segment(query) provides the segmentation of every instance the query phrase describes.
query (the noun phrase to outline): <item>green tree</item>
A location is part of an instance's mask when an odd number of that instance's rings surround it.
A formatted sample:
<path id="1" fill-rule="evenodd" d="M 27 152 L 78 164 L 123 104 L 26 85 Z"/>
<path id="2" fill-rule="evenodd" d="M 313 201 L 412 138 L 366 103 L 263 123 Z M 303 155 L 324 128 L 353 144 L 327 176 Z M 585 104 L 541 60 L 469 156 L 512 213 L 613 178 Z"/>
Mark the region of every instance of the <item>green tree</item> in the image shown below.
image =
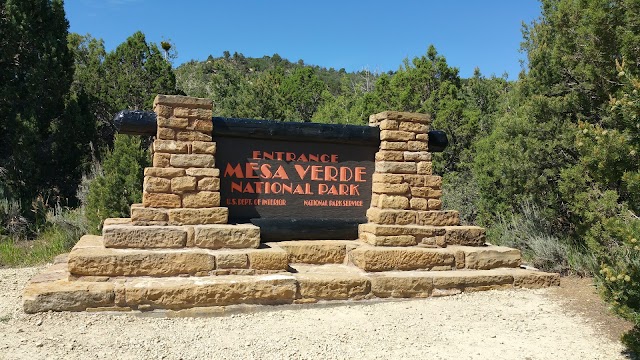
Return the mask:
<path id="1" fill-rule="evenodd" d="M 142 195 L 143 168 L 150 165 L 148 153 L 141 148 L 141 141 L 138 136 L 116 135 L 113 151 L 109 152 L 106 156 L 102 166 L 103 173 L 91 182 L 87 200 L 86 214 L 91 233 L 98 233 L 105 218 L 113 217 L 128 217 L 131 203 L 141 203 Z"/>
<path id="2" fill-rule="evenodd" d="M 125 109 L 151 109 L 153 100 L 157 94 L 176 94 L 176 80 L 170 63 L 165 59 L 156 44 L 146 42 L 145 35 L 141 32 L 136 32 L 112 52 L 107 54 L 104 61 L 105 87 L 106 102 L 112 107 L 112 113 Z"/>
<path id="3" fill-rule="evenodd" d="M 293 71 L 293 73 L 286 77 L 281 87 L 282 95 L 286 103 L 290 106 L 292 113 L 291 117 L 299 119 L 305 122 L 310 122 L 313 115 L 321 104 L 323 100 L 322 95 L 327 86 L 317 76 L 314 69 L 310 67 L 300 67 Z"/>
<path id="4" fill-rule="evenodd" d="M 29 203 L 40 193 L 48 200 L 71 204 L 84 164 L 90 155 L 86 147 L 93 138 L 93 121 L 85 112 L 87 108 L 81 99 L 70 95 L 70 89 L 73 78 L 73 55 L 67 46 L 68 25 L 61 0 L 2 0 L 0 4 L 0 28 L 3 34 L 0 44 L 0 166 L 5 174 L 5 196 L 21 199 L 23 209 L 30 209 Z M 72 170 L 64 175 L 59 174 L 60 170 Z"/>
<path id="5" fill-rule="evenodd" d="M 91 116 L 95 119 L 96 127 L 96 138 L 94 144 L 95 148 L 99 149 L 112 145 L 115 130 L 112 124 L 112 120 L 114 115 L 115 107 L 109 104 L 107 100 L 107 86 L 104 63 L 106 52 L 103 40 L 93 38 L 90 34 L 82 35 L 71 33 L 68 37 L 68 44 L 70 49 L 73 53 L 75 69 L 71 92 L 78 97 L 87 101 Z"/>
<path id="6" fill-rule="evenodd" d="M 573 230 L 569 202 L 572 195 L 561 190 L 561 173 L 578 162 L 579 154 L 575 146 L 576 127 L 580 122 L 596 124 L 602 121 L 609 94 L 614 94 L 620 86 L 613 62 L 627 56 L 637 60 L 638 43 L 638 6 L 635 0 L 608 1 L 602 0 L 543 0 L 541 18 L 523 29 L 524 41 L 522 47 L 527 56 L 528 72 L 523 74 L 512 92 L 504 115 L 495 120 L 495 125 L 490 135 L 479 142 L 474 168 L 480 185 L 482 217 L 490 223 L 498 214 L 517 210 L 524 199 L 529 199 L 546 212 L 554 227 L 568 231 Z M 636 71 L 636 63 L 629 70 Z"/>
<path id="7" fill-rule="evenodd" d="M 284 69 L 280 66 L 263 72 L 258 75 L 251 89 L 256 118 L 264 119 L 279 120 L 285 119 L 285 101 L 280 89 L 285 78 Z"/>

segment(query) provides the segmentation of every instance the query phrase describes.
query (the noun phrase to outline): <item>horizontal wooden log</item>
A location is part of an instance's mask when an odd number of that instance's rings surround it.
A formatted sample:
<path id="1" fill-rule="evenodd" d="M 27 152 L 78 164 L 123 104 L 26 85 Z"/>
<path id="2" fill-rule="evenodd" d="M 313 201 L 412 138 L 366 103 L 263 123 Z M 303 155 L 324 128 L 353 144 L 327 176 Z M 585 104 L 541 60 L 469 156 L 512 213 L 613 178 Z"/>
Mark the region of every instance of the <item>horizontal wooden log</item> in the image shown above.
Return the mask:
<path id="1" fill-rule="evenodd" d="M 307 141 L 337 143 L 344 143 L 360 145 L 378 145 L 380 141 L 380 131 L 378 127 L 334 124 L 304 123 L 268 120 L 243 119 L 212 117 L 214 128 L 215 137 L 236 137 L 309 142 Z M 134 135 L 154 136 L 157 132 L 156 113 L 137 110 L 123 110 L 116 114 L 113 121 L 119 133 Z M 442 152 L 448 144 L 448 139 L 443 130 L 433 130 L 428 133 L 429 152 Z"/>

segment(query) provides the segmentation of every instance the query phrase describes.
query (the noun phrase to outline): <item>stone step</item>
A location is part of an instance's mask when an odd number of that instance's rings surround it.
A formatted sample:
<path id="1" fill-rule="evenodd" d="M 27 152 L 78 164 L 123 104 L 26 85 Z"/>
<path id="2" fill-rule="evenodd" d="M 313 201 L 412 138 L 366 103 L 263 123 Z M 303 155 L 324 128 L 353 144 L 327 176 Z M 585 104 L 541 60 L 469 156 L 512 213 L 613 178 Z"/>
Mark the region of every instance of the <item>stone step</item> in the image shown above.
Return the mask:
<path id="1" fill-rule="evenodd" d="M 237 274 L 251 275 L 264 273 L 283 272 L 288 270 L 288 256 L 287 252 L 279 248 L 242 249 L 222 250 L 215 250 L 196 248 L 166 249 L 117 249 L 105 247 L 103 236 L 84 235 L 68 255 L 68 270 L 71 275 L 78 277 L 88 276 L 92 277 L 101 276 L 105 277 L 128 276 L 152 276 L 161 277 L 183 275 L 203 276 Z"/>
<path id="2" fill-rule="evenodd" d="M 384 247 L 364 244 L 348 252 L 349 261 L 359 268 L 369 272 L 376 272 L 400 270 L 404 271 L 419 270 L 426 270 L 443 271 L 459 269 L 486 270 L 498 268 L 514 268 L 519 266 L 521 262 L 521 255 L 519 250 L 505 247 L 493 246 L 476 247 L 460 246 L 449 246 L 445 248 L 399 247 Z"/>
<path id="3" fill-rule="evenodd" d="M 448 226 L 456 226 L 460 224 L 459 212 L 455 210 L 434 210 L 430 211 L 414 210 L 405 210 L 383 209 L 372 207 L 367 210 L 367 217 L 370 222 L 385 225 L 413 225 Z"/>
<path id="4" fill-rule="evenodd" d="M 174 209 L 145 207 L 141 204 L 133 204 L 131 207 L 131 218 L 133 225 L 188 225 L 211 224 L 226 224 L 228 221 L 228 208 L 224 207 L 198 208 L 180 208 Z"/>
<path id="5" fill-rule="evenodd" d="M 401 271 L 378 273 L 367 273 L 352 266 L 336 264 L 319 265 L 295 265 L 295 273 L 247 276 L 234 275 L 226 276 L 150 278 L 146 277 L 118 278 L 107 281 L 71 281 L 65 278 L 47 277 L 45 273 L 39 278 L 48 280 L 28 283 L 24 293 L 24 310 L 28 313 L 47 311 L 122 310 L 140 310 L 145 311 L 157 309 L 177 310 L 199 307 L 218 307 L 243 304 L 260 305 L 311 303 L 321 300 L 359 300 L 381 298 L 417 298 L 452 295 L 464 292 L 496 289 L 529 288 L 539 288 L 559 285 L 559 275 L 521 269 L 459 270 L 445 272 Z"/>
<path id="6" fill-rule="evenodd" d="M 340 264 L 345 262 L 348 251 L 360 245 L 360 242 L 352 240 L 298 240 L 294 241 L 286 241 L 266 243 L 267 246 L 283 248 L 289 255 L 289 263 L 326 264 L 332 263 Z"/>
<path id="7" fill-rule="evenodd" d="M 484 245 L 486 237 L 484 228 L 475 226 L 441 226 L 419 225 L 384 225 L 372 223 L 367 223 L 359 225 L 359 239 L 367 243 L 376 246 L 414 246 L 437 247 L 445 247 L 449 245 L 480 246 Z"/>
<path id="8" fill-rule="evenodd" d="M 104 245 L 108 248 L 172 248 L 195 247 L 211 249 L 221 249 L 225 248 L 232 249 L 258 248 L 260 244 L 260 228 L 251 224 L 221 224 L 199 225 L 167 226 L 151 226 L 131 225 L 126 223 L 120 224 L 109 223 L 103 226 Z"/>

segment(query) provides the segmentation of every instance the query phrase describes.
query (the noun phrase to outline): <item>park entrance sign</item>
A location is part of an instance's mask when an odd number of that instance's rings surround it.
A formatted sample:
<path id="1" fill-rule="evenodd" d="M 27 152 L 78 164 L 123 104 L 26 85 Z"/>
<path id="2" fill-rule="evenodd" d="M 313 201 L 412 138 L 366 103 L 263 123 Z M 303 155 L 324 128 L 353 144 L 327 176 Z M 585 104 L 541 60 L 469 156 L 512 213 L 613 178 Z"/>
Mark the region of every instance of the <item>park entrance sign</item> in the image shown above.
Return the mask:
<path id="1" fill-rule="evenodd" d="M 132 204 L 129 218 L 105 219 L 101 236 L 84 235 L 68 255 L 28 283 L 24 292 L 24 310 L 28 313 L 46 311 L 180 311 L 198 306 L 205 315 L 211 306 L 216 314 L 230 305 L 303 304 L 329 300 L 362 300 L 380 298 L 407 298 L 452 295 L 467 291 L 516 288 L 538 288 L 559 284 L 559 275 L 519 269 L 521 259 L 519 250 L 485 244 L 485 228 L 461 225 L 458 211 L 441 209 L 442 178 L 432 173 L 432 152 L 442 150 L 446 142 L 441 132 L 430 130 L 430 116 L 423 114 L 387 111 L 370 116 L 370 126 L 289 123 L 212 117 L 212 102 L 208 99 L 160 95 L 154 100 L 154 113 L 124 111 L 115 119 L 121 133 L 153 135 L 153 165 L 144 170 L 142 204 Z"/>
<path id="2" fill-rule="evenodd" d="M 220 205 L 228 209 L 228 222 L 233 223 L 251 223 L 260 227 L 262 241 L 300 239 L 357 239 L 359 225 L 367 222 L 366 212 L 371 206 L 376 153 L 380 151 L 380 128 L 376 126 L 363 126 L 291 122 L 213 117 L 211 137 L 216 146 L 215 166 L 220 172 Z M 157 132 L 158 122 L 156 114 L 137 111 L 123 111 L 116 116 L 115 121 L 121 133 L 165 137 L 165 130 Z M 406 153 L 417 158 L 428 156 L 426 151 L 441 152 L 447 145 L 446 134 L 414 121 L 406 123 L 421 125 L 413 127 L 420 133 L 413 134 L 411 150 L 406 142 L 401 158 Z M 388 141 L 389 146 L 399 146 L 400 142 Z M 173 140 L 176 135 L 172 133 L 165 140 Z M 406 136 L 412 132 L 403 131 L 399 136 Z M 430 194 L 435 200 L 438 189 Z"/>
<path id="3" fill-rule="evenodd" d="M 221 205 L 229 208 L 229 221 L 236 223 L 250 222 L 261 227 L 262 237 L 268 240 L 298 238 L 315 239 L 322 238 L 334 239 L 357 238 L 357 225 L 366 222 L 366 213 L 371 201 L 375 156 L 378 149 L 379 133 L 372 127 L 300 123 L 235 119 L 213 118 L 214 140 L 217 145 L 216 165 L 220 170 L 220 185 Z"/>

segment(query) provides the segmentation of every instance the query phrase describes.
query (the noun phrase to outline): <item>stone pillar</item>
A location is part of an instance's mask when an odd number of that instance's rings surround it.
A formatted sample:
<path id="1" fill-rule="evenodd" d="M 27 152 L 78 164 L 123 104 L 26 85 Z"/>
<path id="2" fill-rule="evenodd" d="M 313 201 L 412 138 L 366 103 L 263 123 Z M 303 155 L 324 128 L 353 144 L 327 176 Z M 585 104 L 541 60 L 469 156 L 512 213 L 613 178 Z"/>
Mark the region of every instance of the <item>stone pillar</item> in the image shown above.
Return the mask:
<path id="1" fill-rule="evenodd" d="M 370 116 L 370 126 L 380 126 L 380 148 L 375 157 L 375 172 L 373 176 L 373 190 L 371 206 L 367 213 L 369 223 L 361 225 L 359 231 L 360 239 L 372 245 L 385 246 L 411 246 L 442 247 L 446 246 L 444 239 L 445 229 L 432 227 L 459 225 L 459 216 L 457 211 L 441 211 L 442 178 L 432 174 L 432 157 L 428 150 L 428 137 L 430 118 L 427 114 L 388 111 Z"/>
<path id="2" fill-rule="evenodd" d="M 153 167 L 145 169 L 142 205 L 133 205 L 131 211 L 131 218 L 134 225 L 178 225 L 201 224 L 226 224 L 228 220 L 228 209 L 220 206 L 220 171 L 215 166 L 216 143 L 212 141 L 212 101 L 208 99 L 195 98 L 180 96 L 158 95 L 154 102 L 154 110 L 157 116 L 157 137 L 153 144 Z"/>

